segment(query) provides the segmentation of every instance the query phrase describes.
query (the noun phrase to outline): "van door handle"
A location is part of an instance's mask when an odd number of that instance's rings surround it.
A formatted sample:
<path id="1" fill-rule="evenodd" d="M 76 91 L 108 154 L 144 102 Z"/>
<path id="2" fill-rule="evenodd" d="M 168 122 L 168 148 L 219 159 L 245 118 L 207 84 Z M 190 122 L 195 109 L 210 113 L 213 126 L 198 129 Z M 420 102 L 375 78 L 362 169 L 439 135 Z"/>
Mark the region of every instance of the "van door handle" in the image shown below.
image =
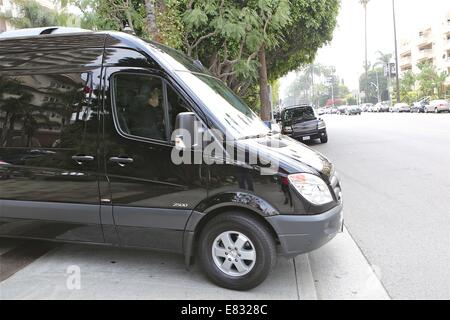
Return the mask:
<path id="1" fill-rule="evenodd" d="M 72 156 L 72 159 L 79 163 L 91 161 L 95 160 L 93 156 L 81 155 L 76 155 Z"/>
<path id="2" fill-rule="evenodd" d="M 126 164 L 133 163 L 134 161 L 134 159 L 129 157 L 112 157 L 108 159 L 110 160 L 109 161 L 120 164 Z"/>

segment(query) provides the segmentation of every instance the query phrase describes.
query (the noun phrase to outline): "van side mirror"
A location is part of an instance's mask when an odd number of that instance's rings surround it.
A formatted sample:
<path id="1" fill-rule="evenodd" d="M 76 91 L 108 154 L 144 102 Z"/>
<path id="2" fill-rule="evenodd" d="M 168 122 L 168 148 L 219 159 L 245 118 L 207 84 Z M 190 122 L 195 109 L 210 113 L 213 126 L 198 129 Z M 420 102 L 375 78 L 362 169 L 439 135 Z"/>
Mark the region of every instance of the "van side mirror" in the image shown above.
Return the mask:
<path id="1" fill-rule="evenodd" d="M 195 113 L 191 112 L 182 112 L 177 115 L 175 125 L 175 129 L 172 135 L 172 139 L 174 140 L 175 144 L 175 148 L 182 150 L 190 149 L 196 146 L 195 140 L 197 139 L 198 130 L 198 126 Z"/>

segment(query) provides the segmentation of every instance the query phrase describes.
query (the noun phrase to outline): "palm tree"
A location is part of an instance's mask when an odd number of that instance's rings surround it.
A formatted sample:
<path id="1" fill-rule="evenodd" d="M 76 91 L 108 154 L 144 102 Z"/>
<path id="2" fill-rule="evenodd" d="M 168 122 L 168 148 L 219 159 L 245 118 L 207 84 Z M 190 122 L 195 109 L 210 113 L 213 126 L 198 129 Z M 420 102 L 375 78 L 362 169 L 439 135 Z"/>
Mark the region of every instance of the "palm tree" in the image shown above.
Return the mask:
<path id="1" fill-rule="evenodd" d="M 367 5 L 369 1 L 370 0 L 360 0 L 360 3 L 363 5 L 365 13 L 365 64 L 366 82 L 366 91 L 365 89 L 366 97 L 366 101 L 367 103 L 368 83 L 368 71 L 369 67 L 368 67 L 367 40 Z"/>
<path id="2" fill-rule="evenodd" d="M 383 67 L 389 64 L 392 58 L 392 53 L 384 53 L 380 51 L 377 51 L 378 58 L 377 61 L 374 65 L 375 66 L 383 66 Z"/>

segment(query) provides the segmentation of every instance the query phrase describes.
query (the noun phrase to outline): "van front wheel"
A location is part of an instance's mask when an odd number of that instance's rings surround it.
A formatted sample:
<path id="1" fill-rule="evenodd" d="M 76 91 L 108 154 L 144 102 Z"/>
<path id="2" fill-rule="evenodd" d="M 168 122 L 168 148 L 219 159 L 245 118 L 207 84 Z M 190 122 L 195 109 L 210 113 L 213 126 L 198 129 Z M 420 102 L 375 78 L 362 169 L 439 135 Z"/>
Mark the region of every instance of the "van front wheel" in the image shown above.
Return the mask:
<path id="1" fill-rule="evenodd" d="M 200 266 L 205 273 L 213 282 L 222 287 L 235 290 L 248 290 L 254 288 L 263 282 L 274 266 L 276 262 L 276 248 L 274 238 L 264 225 L 257 220 L 244 214 L 232 212 L 225 212 L 210 220 L 204 227 L 198 240 L 197 255 Z"/>

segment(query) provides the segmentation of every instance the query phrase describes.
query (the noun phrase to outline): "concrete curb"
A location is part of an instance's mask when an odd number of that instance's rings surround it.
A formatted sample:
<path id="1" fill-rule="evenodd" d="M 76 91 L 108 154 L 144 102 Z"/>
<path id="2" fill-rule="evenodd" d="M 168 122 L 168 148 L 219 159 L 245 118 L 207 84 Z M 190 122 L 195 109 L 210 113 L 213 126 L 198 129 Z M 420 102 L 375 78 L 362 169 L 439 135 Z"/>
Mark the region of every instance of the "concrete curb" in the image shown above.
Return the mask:
<path id="1" fill-rule="evenodd" d="M 296 272 L 297 284 L 298 288 L 299 300 L 317 300 L 317 294 L 312 271 L 311 268 L 308 254 L 303 254 L 303 255 L 296 257 L 293 261 Z"/>
<path id="2" fill-rule="evenodd" d="M 329 300 L 389 300 L 390 297 L 379 278 L 374 271 L 377 267 L 370 264 L 346 228 L 344 228 L 344 232 L 338 235 L 324 247 L 309 254 L 310 263 L 318 299 Z"/>

